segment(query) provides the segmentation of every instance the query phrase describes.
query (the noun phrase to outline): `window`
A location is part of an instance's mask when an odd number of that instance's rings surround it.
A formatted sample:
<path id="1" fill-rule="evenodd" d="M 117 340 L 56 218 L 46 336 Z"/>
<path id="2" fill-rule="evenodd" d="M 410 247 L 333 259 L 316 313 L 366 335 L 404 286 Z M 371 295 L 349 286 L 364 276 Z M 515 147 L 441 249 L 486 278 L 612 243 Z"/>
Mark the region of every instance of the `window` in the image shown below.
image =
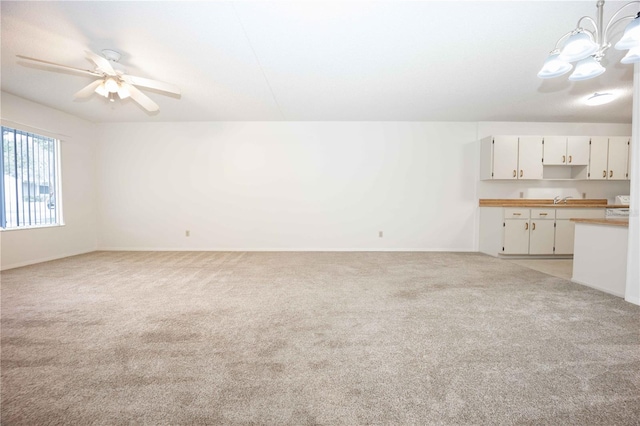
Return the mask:
<path id="1" fill-rule="evenodd" d="M 3 156 L 0 165 L 0 229 L 14 229 L 56 225 L 61 223 L 61 215 L 59 187 L 59 169 L 58 164 L 59 140 L 6 127 L 2 127 Z"/>

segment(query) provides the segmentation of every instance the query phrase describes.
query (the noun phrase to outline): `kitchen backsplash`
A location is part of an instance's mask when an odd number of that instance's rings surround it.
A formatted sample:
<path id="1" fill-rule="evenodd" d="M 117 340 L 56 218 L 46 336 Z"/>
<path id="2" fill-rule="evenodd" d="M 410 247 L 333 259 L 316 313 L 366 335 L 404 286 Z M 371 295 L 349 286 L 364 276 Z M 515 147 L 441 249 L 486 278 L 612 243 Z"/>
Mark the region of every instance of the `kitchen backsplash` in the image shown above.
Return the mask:
<path id="1" fill-rule="evenodd" d="M 570 196 L 576 198 L 583 198 L 583 194 L 588 198 L 606 198 L 610 204 L 614 202 L 615 196 L 629 194 L 630 189 L 630 185 L 629 181 L 606 181 L 602 182 L 586 181 L 519 181 L 515 182 L 511 181 L 479 181 L 477 192 L 479 199 L 488 198 L 553 198 L 557 196 L 565 197 Z"/>

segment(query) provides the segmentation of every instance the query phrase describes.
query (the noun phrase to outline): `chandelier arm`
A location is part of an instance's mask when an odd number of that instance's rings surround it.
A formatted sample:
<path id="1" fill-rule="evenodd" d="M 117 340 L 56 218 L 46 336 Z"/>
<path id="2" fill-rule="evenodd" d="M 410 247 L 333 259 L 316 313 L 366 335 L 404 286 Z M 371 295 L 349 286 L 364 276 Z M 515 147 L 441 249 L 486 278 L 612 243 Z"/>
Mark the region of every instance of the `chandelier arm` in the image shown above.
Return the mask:
<path id="1" fill-rule="evenodd" d="M 606 44 L 608 40 L 608 35 L 609 29 L 617 24 L 622 21 L 629 19 L 633 20 L 637 17 L 632 15 L 623 17 L 614 21 L 614 20 L 627 6 L 635 4 L 640 4 L 640 0 L 636 0 L 628 3 L 624 5 L 611 17 L 603 31 L 603 43 Z"/>
<path id="2" fill-rule="evenodd" d="M 586 32 L 590 34 L 594 39 L 594 42 L 600 44 L 598 39 L 599 37 L 599 28 L 597 24 L 594 20 L 594 19 L 589 16 L 584 16 L 579 19 L 577 26 L 577 29 L 581 29 Z M 591 31 L 583 28 L 582 29 L 581 24 L 583 20 L 586 20 L 590 22 L 593 26 L 595 30 L 596 31 Z"/>
<path id="3" fill-rule="evenodd" d="M 567 39 L 567 38 L 573 34 L 573 30 L 571 31 L 570 31 L 565 34 L 558 39 L 552 52 L 559 51 L 560 49 L 559 47 L 561 42 L 562 42 Z"/>

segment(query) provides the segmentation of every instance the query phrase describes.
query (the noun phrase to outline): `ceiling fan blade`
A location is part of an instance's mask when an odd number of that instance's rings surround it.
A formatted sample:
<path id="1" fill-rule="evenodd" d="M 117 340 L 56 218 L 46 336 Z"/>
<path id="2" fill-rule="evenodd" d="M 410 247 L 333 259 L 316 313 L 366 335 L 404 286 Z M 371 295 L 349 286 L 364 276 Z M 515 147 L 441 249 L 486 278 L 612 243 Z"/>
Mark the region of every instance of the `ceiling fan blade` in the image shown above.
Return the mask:
<path id="1" fill-rule="evenodd" d="M 129 84 L 154 89 L 161 91 L 178 95 L 181 95 L 181 91 L 177 86 L 164 82 L 125 74 L 120 77 Z"/>
<path id="2" fill-rule="evenodd" d="M 93 52 L 86 50 L 87 57 L 94 62 L 99 69 L 106 74 L 112 76 L 116 76 L 116 72 L 113 68 L 110 62 L 105 58 L 96 54 Z"/>
<path id="3" fill-rule="evenodd" d="M 100 77 L 103 75 L 95 71 L 82 69 L 73 67 L 52 62 L 40 59 L 25 56 L 21 55 L 15 55 L 19 58 L 30 61 L 46 64 L 55 67 L 63 69 L 69 70 L 94 76 Z"/>
<path id="4" fill-rule="evenodd" d="M 94 92 L 95 94 L 95 90 L 103 81 L 102 79 L 98 79 L 86 86 L 82 89 L 76 93 L 75 92 L 74 98 L 78 99 L 90 97 Z"/>
<path id="5" fill-rule="evenodd" d="M 138 103 L 148 111 L 153 112 L 159 111 L 159 106 L 134 86 L 126 82 L 123 82 L 122 85 L 129 91 L 130 97 Z"/>

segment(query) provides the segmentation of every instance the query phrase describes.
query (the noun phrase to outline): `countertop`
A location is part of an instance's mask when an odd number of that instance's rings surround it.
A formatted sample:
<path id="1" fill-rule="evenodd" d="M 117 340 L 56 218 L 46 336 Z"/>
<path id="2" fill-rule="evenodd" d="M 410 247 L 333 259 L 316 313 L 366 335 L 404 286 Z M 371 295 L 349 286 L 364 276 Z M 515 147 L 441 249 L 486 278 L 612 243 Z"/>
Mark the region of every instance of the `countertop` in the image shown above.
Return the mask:
<path id="1" fill-rule="evenodd" d="M 607 208 L 611 209 L 620 208 L 628 208 L 628 205 L 616 205 L 608 204 L 607 199 L 568 199 L 566 203 L 562 202 L 557 204 L 553 204 L 553 199 L 479 199 L 479 207 L 496 207 L 549 208 Z"/>
<path id="2" fill-rule="evenodd" d="M 578 223 L 594 224 L 601 225 L 617 226 L 628 227 L 629 223 L 629 219 L 611 218 L 605 218 L 603 219 L 571 219 L 571 221 Z"/>

